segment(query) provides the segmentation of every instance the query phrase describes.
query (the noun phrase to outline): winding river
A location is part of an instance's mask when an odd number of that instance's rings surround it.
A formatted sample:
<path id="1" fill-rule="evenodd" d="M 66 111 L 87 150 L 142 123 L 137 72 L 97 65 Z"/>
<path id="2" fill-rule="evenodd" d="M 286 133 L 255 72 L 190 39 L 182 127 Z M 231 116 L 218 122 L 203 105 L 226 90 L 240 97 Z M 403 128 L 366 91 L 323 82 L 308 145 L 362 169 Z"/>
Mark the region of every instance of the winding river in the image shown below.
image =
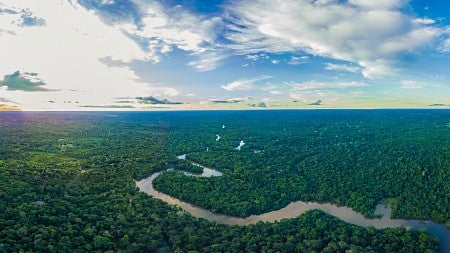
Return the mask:
<path id="1" fill-rule="evenodd" d="M 365 227 L 372 226 L 376 228 L 401 227 L 402 226 L 416 230 L 423 229 L 433 236 L 438 238 L 442 252 L 450 252 L 450 230 L 444 225 L 429 221 L 394 219 L 390 218 L 392 209 L 388 206 L 380 204 L 376 206 L 375 214 L 382 214 L 382 218 L 368 219 L 361 214 L 348 207 L 338 206 L 334 204 L 328 203 L 307 202 L 299 201 L 292 202 L 284 208 L 258 215 L 252 215 L 246 218 L 242 218 L 226 215 L 214 213 L 182 201 L 178 199 L 158 191 L 153 188 L 153 180 L 163 172 L 157 172 L 147 178 L 137 182 L 137 187 L 143 192 L 153 197 L 164 201 L 169 204 L 176 205 L 188 212 L 193 216 L 198 218 L 202 218 L 219 223 L 229 225 L 247 225 L 257 223 L 258 221 L 271 222 L 288 218 L 294 218 L 312 209 L 319 209 L 348 223 Z M 203 168 L 203 174 L 194 176 L 206 177 L 221 176 L 221 172 L 215 170 L 190 161 L 194 165 L 199 166 Z M 178 159 L 186 159 L 186 155 L 180 155 Z"/>

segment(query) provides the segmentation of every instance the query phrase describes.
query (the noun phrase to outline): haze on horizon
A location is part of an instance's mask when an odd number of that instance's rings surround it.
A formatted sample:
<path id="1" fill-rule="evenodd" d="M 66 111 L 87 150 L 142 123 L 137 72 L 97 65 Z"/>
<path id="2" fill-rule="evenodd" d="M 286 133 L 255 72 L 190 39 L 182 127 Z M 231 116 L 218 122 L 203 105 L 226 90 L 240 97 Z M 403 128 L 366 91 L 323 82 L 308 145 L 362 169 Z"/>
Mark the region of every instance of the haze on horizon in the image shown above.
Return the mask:
<path id="1" fill-rule="evenodd" d="M 179 0 L 152 1 L 138 0 L 0 0 L 0 110 L 140 110 L 164 108 L 173 109 L 312 108 L 450 108 L 450 23 L 448 11 L 450 3 L 442 1 L 388 0 L 373 1 L 357 0 L 242 0 L 183 1 Z"/>

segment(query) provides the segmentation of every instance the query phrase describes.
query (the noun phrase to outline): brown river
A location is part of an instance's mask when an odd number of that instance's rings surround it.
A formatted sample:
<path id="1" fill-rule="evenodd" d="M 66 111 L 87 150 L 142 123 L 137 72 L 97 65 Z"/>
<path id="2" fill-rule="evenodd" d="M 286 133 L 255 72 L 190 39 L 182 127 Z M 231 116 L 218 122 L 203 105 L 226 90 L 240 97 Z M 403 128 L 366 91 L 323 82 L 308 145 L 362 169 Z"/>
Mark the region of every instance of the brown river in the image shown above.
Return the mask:
<path id="1" fill-rule="evenodd" d="M 186 211 L 195 217 L 204 219 L 227 225 L 241 225 L 243 226 L 256 223 L 260 221 L 265 222 L 272 222 L 283 219 L 290 218 L 294 218 L 312 209 L 319 209 L 348 223 L 365 227 L 372 226 L 376 228 L 401 227 L 402 226 L 415 230 L 423 229 L 433 236 L 438 238 L 442 252 L 450 252 L 450 231 L 445 225 L 429 221 L 394 219 L 390 219 L 392 209 L 388 206 L 380 204 L 376 206 L 375 214 L 382 214 L 382 218 L 369 219 L 348 207 L 338 206 L 334 204 L 328 203 L 307 202 L 299 201 L 292 202 L 285 207 L 280 209 L 258 215 L 252 215 L 246 218 L 242 218 L 215 213 L 180 200 L 158 191 L 153 188 L 153 180 L 163 172 L 158 172 L 153 174 L 149 177 L 140 181 L 136 182 L 138 188 L 143 192 L 155 198 L 162 200 L 168 204 L 175 205 Z M 202 167 L 204 171 L 201 175 L 193 175 L 202 177 L 221 176 L 222 173 L 213 169 L 205 167 L 191 161 L 192 164 Z M 180 156 L 179 159 L 185 159 L 185 156 Z"/>

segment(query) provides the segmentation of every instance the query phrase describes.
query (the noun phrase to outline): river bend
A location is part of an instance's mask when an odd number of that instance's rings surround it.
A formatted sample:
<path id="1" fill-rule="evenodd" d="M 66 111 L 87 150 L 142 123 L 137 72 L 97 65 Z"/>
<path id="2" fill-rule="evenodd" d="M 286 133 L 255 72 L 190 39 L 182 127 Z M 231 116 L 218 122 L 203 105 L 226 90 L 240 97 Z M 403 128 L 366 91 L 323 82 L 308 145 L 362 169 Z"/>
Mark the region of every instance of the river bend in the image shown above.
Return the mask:
<path id="1" fill-rule="evenodd" d="M 192 216 L 227 225 L 247 225 L 256 223 L 260 221 L 265 222 L 273 222 L 288 218 L 294 218 L 312 209 L 319 209 L 348 223 L 365 227 L 372 226 L 376 228 L 401 227 L 402 226 L 415 230 L 424 229 L 431 235 L 438 238 L 442 252 L 450 252 L 450 231 L 445 225 L 429 221 L 395 219 L 391 219 L 391 207 L 380 204 L 376 206 L 375 214 L 382 214 L 382 218 L 369 219 L 348 207 L 338 206 L 334 204 L 328 203 L 307 202 L 299 201 L 292 202 L 285 207 L 280 209 L 258 215 L 254 215 L 244 218 L 215 213 L 180 200 L 158 191 L 153 186 L 153 180 L 159 176 L 162 172 L 158 172 L 140 181 L 136 182 L 138 188 L 143 192 L 166 203 L 178 206 L 192 215 Z M 186 175 L 205 177 L 222 176 L 221 172 L 201 165 L 194 162 L 190 161 L 193 165 L 203 167 L 203 173 L 199 175 L 186 174 Z M 186 159 L 186 155 L 180 155 L 178 159 Z"/>

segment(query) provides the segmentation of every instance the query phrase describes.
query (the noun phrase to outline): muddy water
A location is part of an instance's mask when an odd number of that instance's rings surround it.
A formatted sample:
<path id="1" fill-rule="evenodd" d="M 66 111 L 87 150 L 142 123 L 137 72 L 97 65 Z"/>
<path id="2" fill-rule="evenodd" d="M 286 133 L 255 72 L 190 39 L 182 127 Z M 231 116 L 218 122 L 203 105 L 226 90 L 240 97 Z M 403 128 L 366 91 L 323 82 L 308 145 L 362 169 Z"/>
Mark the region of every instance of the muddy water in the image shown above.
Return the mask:
<path id="1" fill-rule="evenodd" d="M 215 213 L 180 200 L 158 191 L 153 188 L 153 180 L 163 172 L 159 172 L 153 174 L 147 178 L 137 182 L 137 186 L 143 192 L 155 198 L 160 199 L 169 204 L 175 205 L 190 213 L 194 217 L 207 219 L 207 220 L 229 225 L 247 225 L 257 223 L 258 221 L 271 222 L 288 218 L 294 218 L 312 209 L 319 209 L 346 222 L 356 225 L 365 227 L 372 226 L 376 228 L 401 227 L 402 226 L 416 230 L 421 229 L 425 229 L 429 234 L 438 238 L 441 246 L 441 252 L 450 252 L 450 230 L 443 225 L 429 221 L 390 219 L 392 209 L 388 206 L 382 205 L 377 205 L 375 213 L 383 215 L 382 218 L 374 219 L 367 219 L 361 214 L 348 207 L 339 206 L 329 203 L 322 203 L 297 201 L 293 202 L 281 209 L 257 215 L 253 215 L 246 218 L 242 218 Z M 204 170 L 200 177 L 222 176 L 222 173 L 213 169 L 205 167 L 191 161 L 192 164 L 203 168 Z M 185 159 L 185 155 L 184 157 L 179 159 Z"/>

